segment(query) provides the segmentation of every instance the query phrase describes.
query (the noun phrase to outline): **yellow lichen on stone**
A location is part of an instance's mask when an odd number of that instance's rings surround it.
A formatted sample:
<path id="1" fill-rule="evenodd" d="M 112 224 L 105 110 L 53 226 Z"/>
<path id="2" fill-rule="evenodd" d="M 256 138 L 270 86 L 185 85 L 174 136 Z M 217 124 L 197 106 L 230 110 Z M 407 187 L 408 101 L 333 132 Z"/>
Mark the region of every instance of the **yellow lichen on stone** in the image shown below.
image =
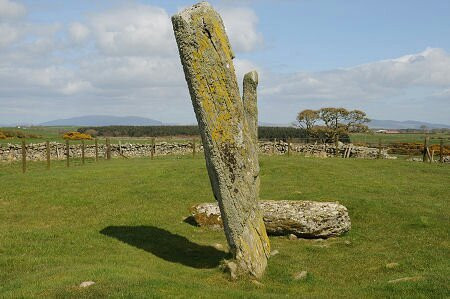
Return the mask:
<path id="1" fill-rule="evenodd" d="M 210 69 L 204 70 L 204 62 L 208 60 L 209 55 L 218 55 L 212 50 L 219 45 L 226 57 L 225 62 L 228 68 L 233 67 L 232 62 L 232 54 L 228 44 L 228 41 L 222 26 L 216 18 L 207 15 L 202 17 L 196 16 L 191 17 L 193 22 L 204 22 L 204 27 L 212 29 L 209 36 L 204 31 L 196 30 L 197 49 L 193 53 L 192 66 L 195 71 L 199 99 L 209 123 L 214 125 L 212 127 L 212 139 L 219 144 L 225 143 L 230 144 L 234 144 L 232 119 L 231 115 L 236 112 L 235 108 L 227 87 L 227 80 L 225 71 L 221 70 L 222 66 L 209 65 Z"/>
<path id="2" fill-rule="evenodd" d="M 256 277 L 261 277 L 267 264 L 270 247 L 262 218 L 257 206 L 259 194 L 259 171 L 256 147 L 250 134 L 246 113 L 241 99 L 233 62 L 234 55 L 219 14 L 205 1 L 184 10 L 172 18 L 176 38 L 186 78 L 202 136 L 206 162 L 214 194 L 219 204 L 223 220 L 225 233 L 232 252 L 243 273 L 250 273 Z"/>

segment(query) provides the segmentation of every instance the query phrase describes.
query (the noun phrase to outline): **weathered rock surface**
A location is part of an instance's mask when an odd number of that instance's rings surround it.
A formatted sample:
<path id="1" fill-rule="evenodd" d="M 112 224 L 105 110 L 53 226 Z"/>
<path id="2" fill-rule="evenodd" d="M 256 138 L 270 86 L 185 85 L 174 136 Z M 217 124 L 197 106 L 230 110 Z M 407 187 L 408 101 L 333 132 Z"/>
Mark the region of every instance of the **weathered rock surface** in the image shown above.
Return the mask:
<path id="1" fill-rule="evenodd" d="M 241 98 L 233 64 L 234 54 L 232 50 L 220 15 L 206 2 L 202 2 L 186 9 L 172 17 L 172 22 L 180 57 L 200 131 L 204 148 L 206 164 L 214 196 L 218 202 L 223 220 L 225 234 L 232 254 L 238 268 L 230 273 L 250 274 L 258 278 L 264 273 L 270 253 L 270 246 L 258 204 L 259 194 L 259 172 L 258 155 L 255 130 L 251 124 L 257 123 L 256 98 L 257 78 L 254 73 L 247 76 L 248 81 L 244 80 L 245 90 L 243 100 Z"/>
<path id="2" fill-rule="evenodd" d="M 268 233 L 272 235 L 284 235 L 288 236 L 291 234 L 305 238 L 326 238 L 340 235 L 350 230 L 351 224 L 350 218 L 346 207 L 338 203 L 332 202 L 296 201 L 290 201 L 282 200 L 280 201 L 260 201 L 260 207 L 263 213 L 263 219 Z M 216 228 L 223 226 L 219 208 L 216 203 L 202 203 L 191 208 L 190 210 L 197 225 Z"/>

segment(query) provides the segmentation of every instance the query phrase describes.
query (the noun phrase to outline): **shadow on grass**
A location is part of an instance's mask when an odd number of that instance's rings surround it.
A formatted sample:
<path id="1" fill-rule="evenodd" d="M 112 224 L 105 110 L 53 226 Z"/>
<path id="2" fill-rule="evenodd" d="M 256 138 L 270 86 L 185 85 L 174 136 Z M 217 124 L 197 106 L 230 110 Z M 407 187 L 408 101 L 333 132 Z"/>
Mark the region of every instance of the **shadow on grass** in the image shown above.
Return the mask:
<path id="1" fill-rule="evenodd" d="M 178 263 L 195 268 L 213 268 L 218 266 L 222 260 L 229 256 L 226 252 L 218 250 L 211 246 L 205 246 L 194 243 L 184 237 L 154 226 L 109 226 L 100 231 L 101 234 L 114 238 L 133 246 L 151 253 L 167 261 Z"/>

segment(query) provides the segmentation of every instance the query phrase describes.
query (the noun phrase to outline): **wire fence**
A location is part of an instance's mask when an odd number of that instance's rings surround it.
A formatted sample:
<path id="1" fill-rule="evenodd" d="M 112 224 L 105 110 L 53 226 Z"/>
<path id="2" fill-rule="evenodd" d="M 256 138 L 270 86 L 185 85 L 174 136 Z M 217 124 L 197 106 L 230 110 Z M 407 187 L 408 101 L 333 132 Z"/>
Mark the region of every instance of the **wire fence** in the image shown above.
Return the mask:
<path id="1" fill-rule="evenodd" d="M 45 143 L 28 143 L 24 138 L 20 144 L 0 144 L 0 162 L 21 162 L 22 172 L 27 172 L 27 164 L 31 161 L 45 161 L 47 170 L 51 168 L 52 160 L 65 160 L 66 167 L 71 167 L 71 162 L 78 161 L 77 165 L 84 165 L 86 160 L 98 162 L 100 160 L 110 160 L 114 157 L 126 159 L 134 157 L 147 157 L 152 159 L 156 156 L 179 155 L 190 155 L 194 157 L 203 150 L 202 144 L 198 138 L 185 138 L 181 141 L 169 142 L 166 137 L 160 140 L 154 137 L 139 140 L 144 142 L 137 143 L 136 140 L 113 138 L 96 139 L 89 141 L 71 141 L 67 140 L 63 143 L 46 141 Z M 378 137 L 378 140 L 370 138 L 365 142 L 361 137 L 357 142 L 349 143 L 344 143 L 336 139 L 332 143 L 328 140 L 309 138 L 296 138 L 280 140 L 259 140 L 259 152 L 268 155 L 284 155 L 288 156 L 301 154 L 308 156 L 350 158 L 386 159 L 399 158 L 413 161 L 450 163 L 450 143 L 448 138 L 425 136 L 422 142 L 417 142 L 417 138 L 413 142 L 397 139 Z"/>

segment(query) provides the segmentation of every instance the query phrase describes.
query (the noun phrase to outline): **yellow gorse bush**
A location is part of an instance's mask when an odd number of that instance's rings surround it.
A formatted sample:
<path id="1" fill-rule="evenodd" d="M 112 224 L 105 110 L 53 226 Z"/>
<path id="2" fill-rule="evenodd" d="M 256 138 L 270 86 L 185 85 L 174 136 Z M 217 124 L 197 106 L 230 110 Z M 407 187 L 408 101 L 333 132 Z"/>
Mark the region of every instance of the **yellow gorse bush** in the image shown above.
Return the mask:
<path id="1" fill-rule="evenodd" d="M 91 140 L 93 139 L 91 135 L 78 132 L 68 132 L 63 135 L 63 139 L 70 140 Z"/>

